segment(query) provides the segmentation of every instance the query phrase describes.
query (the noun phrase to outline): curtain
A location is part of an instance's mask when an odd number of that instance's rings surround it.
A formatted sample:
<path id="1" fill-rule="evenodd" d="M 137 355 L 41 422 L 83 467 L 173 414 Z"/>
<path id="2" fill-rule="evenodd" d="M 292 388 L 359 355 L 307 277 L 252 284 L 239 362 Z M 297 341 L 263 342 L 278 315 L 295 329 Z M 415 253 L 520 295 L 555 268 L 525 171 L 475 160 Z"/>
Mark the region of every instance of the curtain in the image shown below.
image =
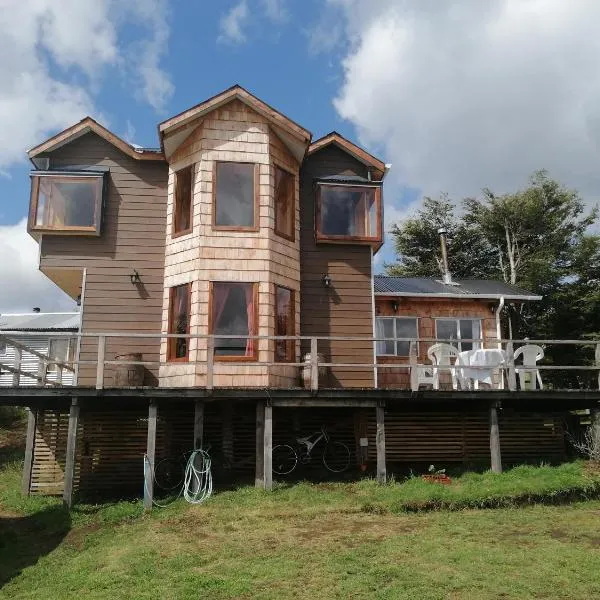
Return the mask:
<path id="1" fill-rule="evenodd" d="M 376 329 L 376 338 L 385 338 L 385 331 L 384 326 L 385 322 L 381 319 L 377 318 L 375 319 Z M 383 339 L 376 341 L 376 355 L 382 355 L 386 353 L 386 343 Z"/>
<path id="2" fill-rule="evenodd" d="M 245 293 L 248 324 L 248 335 L 256 335 L 255 303 L 254 302 L 254 285 L 250 284 L 247 284 L 244 289 Z M 253 339 L 249 337 L 247 340 L 245 356 L 254 356 L 256 345 L 257 340 Z"/>
<path id="3" fill-rule="evenodd" d="M 213 333 L 216 332 L 221 317 L 231 290 L 230 284 L 225 284 L 215 283 L 213 286 Z"/>

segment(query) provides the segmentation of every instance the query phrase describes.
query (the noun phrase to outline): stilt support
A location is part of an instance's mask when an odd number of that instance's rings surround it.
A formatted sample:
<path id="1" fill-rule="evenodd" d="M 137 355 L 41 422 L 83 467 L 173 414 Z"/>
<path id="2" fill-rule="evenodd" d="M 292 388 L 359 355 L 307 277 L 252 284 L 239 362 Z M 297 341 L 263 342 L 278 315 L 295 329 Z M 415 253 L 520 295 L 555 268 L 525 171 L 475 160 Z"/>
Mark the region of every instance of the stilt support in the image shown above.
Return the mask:
<path id="1" fill-rule="evenodd" d="M 378 402 L 376 409 L 376 441 L 377 463 L 377 482 L 383 485 L 386 481 L 387 476 L 386 471 L 386 462 L 385 439 L 384 410 L 384 406 Z"/>
<path id="2" fill-rule="evenodd" d="M 264 410 L 264 470 L 264 489 L 269 491 L 272 490 L 272 411 L 272 407 L 270 404 L 266 404 Z"/>
<path id="3" fill-rule="evenodd" d="M 28 408 L 27 410 L 28 418 L 25 452 L 23 473 L 22 478 L 22 491 L 23 495 L 29 495 L 30 489 L 32 468 L 33 464 L 33 457 L 35 440 L 36 418 L 37 412 Z"/>
<path id="4" fill-rule="evenodd" d="M 500 440 L 498 418 L 498 402 L 493 402 L 490 406 L 490 444 L 491 466 L 492 471 L 498 473 L 502 472 Z"/>
<path id="5" fill-rule="evenodd" d="M 72 505 L 74 476 L 76 452 L 78 422 L 80 409 L 77 398 L 73 398 L 70 409 L 69 418 L 68 432 L 65 467 L 64 485 L 63 500 L 65 505 L 70 509 Z"/>
<path id="6" fill-rule="evenodd" d="M 154 484 L 155 454 L 156 439 L 157 419 L 157 405 L 155 401 L 151 401 L 149 405 L 147 440 L 146 460 L 144 462 L 144 509 L 149 510 L 153 507 Z"/>
<path id="7" fill-rule="evenodd" d="M 195 404 L 194 421 L 194 450 L 203 449 L 203 441 L 204 419 L 204 403 L 200 400 L 196 400 Z"/>
<path id="8" fill-rule="evenodd" d="M 255 483 L 255 487 L 259 488 L 264 486 L 264 434 L 265 404 L 262 400 L 258 400 L 256 406 L 256 460 Z"/>

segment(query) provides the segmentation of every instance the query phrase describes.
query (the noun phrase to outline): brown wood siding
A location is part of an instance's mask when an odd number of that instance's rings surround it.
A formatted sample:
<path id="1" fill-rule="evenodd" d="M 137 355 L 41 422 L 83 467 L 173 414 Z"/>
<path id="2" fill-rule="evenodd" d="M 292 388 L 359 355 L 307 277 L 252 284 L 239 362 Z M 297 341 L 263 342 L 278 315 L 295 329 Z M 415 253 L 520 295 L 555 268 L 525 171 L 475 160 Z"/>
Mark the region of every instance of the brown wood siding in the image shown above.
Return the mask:
<path id="1" fill-rule="evenodd" d="M 110 169 L 106 199 L 103 215 L 101 236 L 97 238 L 45 236 L 41 239 L 40 268 L 87 268 L 85 296 L 82 314 L 82 332 L 128 332 L 161 333 L 164 274 L 166 213 L 168 173 L 166 163 L 136 161 L 122 153 L 97 135 L 89 133 L 50 154 L 51 168 L 63 167 L 96 166 Z M 142 352 L 145 360 L 155 361 L 159 359 L 160 339 L 114 338 L 107 340 L 106 357 L 109 361 L 119 354 L 131 352 Z M 80 360 L 95 360 L 97 355 L 97 339 L 88 337 L 82 343 Z M 79 381 L 80 385 L 91 385 L 95 382 L 95 365 L 81 365 Z M 158 368 L 148 368 L 144 384 L 149 385 L 156 383 Z M 142 284 L 132 285 L 129 276 L 135 268 L 140 274 Z M 106 367 L 105 384 L 112 385 L 114 369 Z"/>
<path id="2" fill-rule="evenodd" d="M 315 244 L 315 207 L 314 178 L 335 175 L 358 175 L 367 177 L 366 166 L 335 146 L 329 146 L 309 156 L 302 166 L 300 182 L 301 298 L 301 336 L 363 336 L 368 339 L 373 336 L 371 281 L 371 247 L 351 245 Z M 365 340 L 356 342 L 319 342 L 319 352 L 330 362 L 373 363 L 373 342 Z M 331 387 L 370 387 L 374 385 L 373 369 L 336 368 L 332 367 L 320 385 Z M 328 290 L 321 281 L 323 274 L 329 274 L 333 282 Z M 302 355 L 309 351 L 309 345 L 303 342 Z"/>

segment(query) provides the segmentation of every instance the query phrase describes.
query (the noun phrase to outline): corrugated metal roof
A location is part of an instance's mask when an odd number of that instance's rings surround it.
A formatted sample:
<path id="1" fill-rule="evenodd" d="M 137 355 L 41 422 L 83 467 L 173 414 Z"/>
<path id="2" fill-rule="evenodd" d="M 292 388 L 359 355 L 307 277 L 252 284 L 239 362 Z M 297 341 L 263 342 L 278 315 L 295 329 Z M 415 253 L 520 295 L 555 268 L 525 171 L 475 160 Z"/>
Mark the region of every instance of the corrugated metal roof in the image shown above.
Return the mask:
<path id="1" fill-rule="evenodd" d="M 80 327 L 80 313 L 76 312 L 62 313 L 33 313 L 9 314 L 0 314 L 0 330 L 9 331 L 77 331 Z"/>
<path id="2" fill-rule="evenodd" d="M 410 278 L 375 275 L 374 280 L 374 293 L 380 295 L 413 296 L 475 297 L 497 299 L 501 297 L 508 299 L 541 300 L 541 297 L 519 287 L 495 280 L 455 280 L 456 285 L 449 285 L 433 278 Z"/>

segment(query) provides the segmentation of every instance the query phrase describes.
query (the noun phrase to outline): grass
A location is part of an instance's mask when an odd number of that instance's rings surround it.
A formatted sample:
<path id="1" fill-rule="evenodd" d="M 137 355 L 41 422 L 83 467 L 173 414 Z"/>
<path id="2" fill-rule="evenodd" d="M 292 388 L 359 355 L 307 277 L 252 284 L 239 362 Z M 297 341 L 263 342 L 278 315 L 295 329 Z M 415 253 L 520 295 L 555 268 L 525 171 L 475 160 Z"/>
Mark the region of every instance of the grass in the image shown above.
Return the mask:
<path id="1" fill-rule="evenodd" d="M 589 500 L 558 505 L 523 505 L 531 501 L 564 502 L 570 499 L 598 497 L 598 476 L 582 461 L 555 467 L 520 467 L 502 474 L 465 474 L 447 487 L 423 482 L 419 477 L 381 487 L 368 480 L 352 484 L 301 484 L 277 487 L 271 494 L 247 487 L 214 495 L 205 505 L 194 507 L 178 501 L 163 509 L 144 515 L 140 502 L 119 502 L 101 505 L 78 504 L 71 513 L 64 510 L 58 500 L 38 497 L 24 498 L 19 496 L 20 463 L 13 460 L 0 466 L 0 583 L 0 598 L 55 599 L 82 598 L 141 599 L 312 598 L 451 599 L 526 598 L 578 599 L 600 597 L 600 500 Z M 503 506 L 492 510 L 472 507 Z"/>

